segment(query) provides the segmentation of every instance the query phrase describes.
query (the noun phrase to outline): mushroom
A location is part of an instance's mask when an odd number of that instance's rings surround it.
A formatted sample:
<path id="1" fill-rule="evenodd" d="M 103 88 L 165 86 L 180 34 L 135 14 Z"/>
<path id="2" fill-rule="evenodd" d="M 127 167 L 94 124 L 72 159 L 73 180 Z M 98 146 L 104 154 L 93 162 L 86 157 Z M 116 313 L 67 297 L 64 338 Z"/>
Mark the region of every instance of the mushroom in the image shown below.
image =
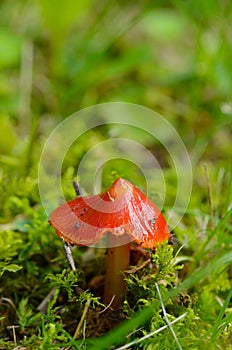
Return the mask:
<path id="1" fill-rule="evenodd" d="M 113 299 L 111 306 L 116 308 L 121 305 L 125 291 L 125 287 L 122 272 L 129 268 L 130 262 L 130 245 L 132 241 L 136 242 L 140 247 L 152 249 L 170 237 L 170 233 L 165 220 L 163 216 L 159 210 L 140 190 L 125 179 L 119 178 L 112 185 L 109 189 L 100 195 L 85 196 L 80 196 L 73 200 L 69 201 L 55 209 L 50 216 L 50 223 L 55 229 L 57 234 L 64 240 L 69 243 L 80 246 L 88 246 L 93 245 L 104 238 L 108 241 L 107 248 L 106 270 L 103 301 L 106 305 Z"/>

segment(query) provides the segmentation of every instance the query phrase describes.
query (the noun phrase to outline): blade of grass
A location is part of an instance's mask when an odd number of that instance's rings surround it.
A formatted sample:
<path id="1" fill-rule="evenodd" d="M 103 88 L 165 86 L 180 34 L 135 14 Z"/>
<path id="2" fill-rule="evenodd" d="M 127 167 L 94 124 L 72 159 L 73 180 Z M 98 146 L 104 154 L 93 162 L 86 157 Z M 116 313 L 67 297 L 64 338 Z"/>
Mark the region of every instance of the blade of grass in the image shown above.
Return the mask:
<path id="1" fill-rule="evenodd" d="M 226 309 L 229 303 L 232 296 L 232 289 L 231 289 L 228 294 L 224 302 L 219 314 L 215 323 L 212 330 L 212 334 L 210 340 L 210 345 L 218 336 L 218 334 L 219 328 L 222 323 L 222 319 Z M 232 317 L 231 313 L 230 316 L 231 317 Z M 224 319 L 223 322 L 225 321 Z"/>
<path id="2" fill-rule="evenodd" d="M 124 345 L 124 346 L 121 347 L 116 349 L 117 350 L 121 350 L 129 348 L 131 346 L 139 343 L 161 332 L 167 328 L 168 328 L 168 325 L 164 325 L 166 326 L 161 327 L 158 329 L 150 333 L 139 339 Z M 183 318 L 187 315 L 187 312 L 186 312 L 174 320 L 170 322 L 169 321 L 169 325 L 171 325 L 177 322 Z"/>
<path id="3" fill-rule="evenodd" d="M 231 205 L 232 197 L 231 199 L 232 195 L 232 162 L 231 164 L 230 179 L 229 183 L 228 194 L 226 204 L 226 211 L 229 211 Z"/>
<path id="4" fill-rule="evenodd" d="M 227 212 L 218 223 L 214 230 L 211 232 L 207 239 L 204 243 L 196 256 L 196 261 L 202 260 L 201 259 L 205 251 L 205 254 L 208 254 L 208 252 L 206 249 L 207 246 L 212 238 L 217 234 L 219 230 L 224 230 L 228 219 L 229 219 L 232 213 L 232 208 L 227 211 Z"/>
<path id="5" fill-rule="evenodd" d="M 210 214 L 211 230 L 214 230 L 215 226 L 214 219 L 214 209 L 212 197 L 212 190 L 209 176 L 209 172 L 208 167 L 206 162 L 204 165 L 204 167 L 205 173 L 207 185 L 208 193 L 208 197 L 210 210 Z"/>
<path id="6" fill-rule="evenodd" d="M 161 305 L 163 312 L 164 318 L 174 338 L 176 342 L 179 349 L 182 350 L 182 347 L 174 331 L 174 329 L 173 329 L 171 324 L 168 319 L 165 307 L 163 303 L 162 297 L 157 283 L 155 283 L 156 288 L 158 293 Z"/>

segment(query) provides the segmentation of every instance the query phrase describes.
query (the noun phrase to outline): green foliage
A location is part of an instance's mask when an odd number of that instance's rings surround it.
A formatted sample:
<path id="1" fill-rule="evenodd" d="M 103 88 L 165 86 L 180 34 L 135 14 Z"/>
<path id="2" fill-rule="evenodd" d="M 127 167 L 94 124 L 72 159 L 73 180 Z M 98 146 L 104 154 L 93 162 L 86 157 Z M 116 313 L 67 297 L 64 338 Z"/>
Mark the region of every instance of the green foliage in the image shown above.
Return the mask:
<path id="1" fill-rule="evenodd" d="M 22 331 L 25 331 L 25 329 L 33 325 L 39 321 L 40 321 L 41 316 L 40 313 L 34 313 L 34 311 L 28 304 L 28 299 L 26 298 L 20 301 L 17 314 L 18 318 L 18 322 Z"/>
<path id="2" fill-rule="evenodd" d="M 58 289 L 62 289 L 66 291 L 68 295 L 68 300 L 72 300 L 74 294 L 74 290 L 72 289 L 77 286 L 78 276 L 80 273 L 79 271 L 78 274 L 76 272 L 72 271 L 67 272 L 66 270 L 63 270 L 61 274 L 55 274 L 57 275 L 49 274 L 46 276 L 46 280 L 50 280 L 52 286 L 56 286 Z"/>
<path id="3" fill-rule="evenodd" d="M 2 198 L 1 205 L 0 203 L 1 213 L 0 218 L 1 222 L 6 221 L 17 215 L 22 214 L 30 214 L 32 211 L 30 206 L 38 202 L 38 196 L 37 179 L 33 176 L 19 177 L 15 175 L 10 179 L 4 170 L 0 175 L 0 191 Z"/>
<path id="4" fill-rule="evenodd" d="M 20 271 L 19 270 L 23 267 L 16 264 L 12 264 L 8 262 L 10 261 L 3 261 L 5 262 L 0 262 L 0 277 L 2 276 L 5 271 L 14 272 Z"/>
<path id="5" fill-rule="evenodd" d="M 140 270 L 134 273 L 130 273 L 125 279 L 128 288 L 126 301 L 125 302 L 125 311 L 129 313 L 140 308 L 145 305 L 149 306 L 151 302 L 157 299 L 157 293 L 155 285 L 158 283 L 164 292 L 169 287 L 175 284 L 176 280 L 176 271 L 182 268 L 179 266 L 175 266 L 175 261 L 173 257 L 173 248 L 166 242 L 157 247 L 156 251 L 152 255 L 151 262 L 147 267 Z"/>
<path id="6" fill-rule="evenodd" d="M 134 312 L 144 308 L 144 307 L 151 308 L 153 303 L 160 299 L 157 293 L 157 284 L 162 293 L 166 293 L 170 287 L 175 286 L 177 282 L 177 271 L 183 268 L 181 265 L 176 265 L 176 262 L 173 256 L 173 248 L 166 242 L 163 243 L 159 245 L 151 257 L 151 263 L 147 266 L 133 273 L 131 273 L 125 278 L 127 286 L 127 295 L 124 304 L 124 310 L 128 315 L 132 316 Z M 146 322 L 142 328 L 143 337 L 165 325 L 165 322 L 161 314 L 162 314 L 161 305 L 160 306 L 160 310 L 156 310 L 151 317 L 149 322 Z M 170 320 L 174 319 L 173 311 L 175 313 L 176 306 L 170 301 L 167 306 L 171 313 L 169 316 Z M 163 344 L 163 346 L 169 348 L 166 337 L 167 336 L 165 331 L 163 334 L 158 336 L 159 338 L 166 339 Z M 143 348 L 147 349 L 154 343 L 149 339 L 147 347 L 143 342 Z M 179 329 L 181 330 L 184 325 L 180 322 Z M 183 312 L 184 308 L 180 308 L 177 313 Z M 137 334 L 135 333 L 134 341 L 138 340 Z M 192 316 L 192 318 L 196 316 Z"/>
<path id="7" fill-rule="evenodd" d="M 89 290 L 86 290 L 82 293 L 81 293 L 77 301 L 82 305 L 82 307 L 88 302 L 90 302 L 91 307 L 94 309 L 96 309 L 97 306 L 104 307 L 105 305 L 100 301 L 100 297 L 97 297 L 92 294 Z"/>

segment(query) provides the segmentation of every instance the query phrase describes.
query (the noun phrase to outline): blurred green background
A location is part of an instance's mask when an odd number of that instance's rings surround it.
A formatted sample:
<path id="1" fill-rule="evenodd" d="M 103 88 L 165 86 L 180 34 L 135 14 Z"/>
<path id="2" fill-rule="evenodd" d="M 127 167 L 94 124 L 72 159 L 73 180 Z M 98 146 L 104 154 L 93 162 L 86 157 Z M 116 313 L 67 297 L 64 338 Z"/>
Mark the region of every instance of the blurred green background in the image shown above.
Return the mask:
<path id="1" fill-rule="evenodd" d="M 135 3 L 130 1 L 104 1 L 100 3 L 95 1 L 22 1 L 7 0 L 0 3 L 0 157 L 3 200 L 13 193 L 19 194 L 18 179 L 22 177 L 24 196 L 28 195 L 31 205 L 40 201 L 37 192 L 37 168 L 42 149 L 49 134 L 63 119 L 82 108 L 104 102 L 119 101 L 144 105 L 163 115 L 174 126 L 186 145 L 193 166 L 194 184 L 197 188 L 206 186 L 203 163 L 207 162 L 215 186 L 214 190 L 220 192 L 219 188 L 226 190 L 230 172 L 232 109 L 231 95 L 232 87 L 232 6 L 230 1 L 143 1 Z M 67 156 L 64 163 L 64 173 L 69 167 L 76 166 L 86 152 L 97 143 L 112 136 L 112 131 L 103 126 L 82 137 Z M 122 171 L 127 167 L 123 163 L 105 166 L 103 186 L 108 186 L 116 176 L 124 176 L 133 180 L 143 187 L 138 174 L 136 179 L 133 169 L 129 165 L 127 171 Z M 158 160 L 164 168 L 169 168 L 165 159 L 162 160 L 162 147 L 145 135 L 140 135 L 143 144 L 158 155 Z M 128 131 L 118 127 L 113 130 L 117 137 L 128 136 Z M 192 199 L 195 205 L 205 197 L 194 195 Z M 172 190 L 177 184 L 173 183 L 169 189 L 169 196 L 173 197 Z M 129 136 L 136 139 L 136 132 L 134 128 Z M 2 219 L 8 214 L 3 204 Z M 110 170 L 119 170 L 115 174 L 111 175 Z M 66 186 L 71 187 L 65 176 Z M 74 174 L 69 172 L 69 179 Z M 90 171 L 94 165 L 89 164 Z M 172 173 L 170 182 L 174 181 Z M 28 180 L 25 185 L 25 175 Z"/>
<path id="2" fill-rule="evenodd" d="M 182 138 L 190 155 L 194 174 L 194 183 L 197 187 L 205 186 L 202 162 L 207 162 L 214 182 L 229 182 L 227 175 L 230 171 L 232 108 L 231 96 L 232 86 L 232 6 L 230 1 L 141 1 L 136 3 L 129 1 L 62 1 L 23 1 L 3 0 L 0 4 L 0 151 L 1 177 L 3 181 L 3 199 L 8 197 L 6 184 L 10 176 L 18 178 L 30 175 L 36 183 L 38 161 L 44 144 L 50 132 L 65 118 L 82 108 L 103 102 L 119 101 L 140 104 L 150 108 L 161 114 L 170 121 Z M 109 138 L 109 130 L 102 128 L 82 138 L 64 165 L 67 169 L 80 159 L 90 147 L 104 139 Z M 152 150 L 160 148 L 157 144 L 152 145 L 150 139 L 143 135 L 143 144 Z M 36 190 L 36 186 L 27 184 L 26 194 Z M 39 200 L 35 193 L 31 195 L 33 204 Z M 123 137 L 123 130 L 118 129 L 116 136 Z M 10 192 L 17 191 L 12 184 Z M 131 130 L 132 138 L 136 130 Z M 2 216 L 8 214 L 3 209 Z M 162 160 L 159 156 L 159 161 L 163 167 Z M 120 171 L 118 175 L 127 175 Z"/>
<path id="3" fill-rule="evenodd" d="M 230 1 L 198 1 L 106 1 L 82 0 L 78 1 L 44 0 L 24 1 L 2 0 L 0 5 L 0 161 L 3 171 L 22 176 L 29 174 L 35 179 L 38 161 L 44 143 L 49 134 L 60 121 L 82 108 L 103 102 L 119 101 L 130 102 L 143 105 L 160 113 L 171 122 L 182 138 L 190 154 L 197 186 L 201 184 L 202 174 L 202 162 L 206 161 L 217 179 L 219 170 L 223 174 L 228 173 L 232 147 L 231 136 L 232 106 L 231 102 L 232 80 L 232 5 Z M 75 158 L 81 157 L 89 147 L 84 140 L 76 151 Z M 106 131 L 101 130 L 93 136 L 99 140 Z M 71 157 L 68 166 L 72 163 Z"/>
<path id="4" fill-rule="evenodd" d="M 10 194 L 28 196 L 31 204 L 39 202 L 37 187 L 37 168 L 42 149 L 50 132 L 65 118 L 71 114 L 85 107 L 104 102 L 121 101 L 144 105 L 163 115 L 172 124 L 184 141 L 191 159 L 195 186 L 203 188 L 206 184 L 203 163 L 207 162 L 216 192 L 226 191 L 230 171 L 232 111 L 231 91 L 232 87 L 232 6 L 230 1 L 141 1 L 136 3 L 129 1 L 65 1 L 23 1 L 3 0 L 0 4 L 0 150 L 2 202 L 1 220 L 5 221 L 9 210 L 4 208 L 4 203 Z M 84 154 L 93 146 L 104 139 L 111 137 L 112 131 L 102 127 L 82 137 L 65 159 L 64 170 L 77 165 Z M 121 166 L 117 163 L 105 167 L 103 186 L 108 186 L 117 175 L 126 177 L 143 186 L 137 173 L 137 180 L 132 168 L 128 166 L 127 172 L 123 171 L 126 167 L 122 161 Z M 161 166 L 168 168 L 165 157 L 162 160 L 162 147 L 145 135 L 140 135 L 144 146 L 156 153 Z M 128 130 L 116 129 L 116 137 L 128 136 Z M 195 194 L 192 199 L 195 205 L 204 198 L 206 190 L 200 197 Z M 176 184 L 173 183 L 168 191 L 170 198 Z M 65 177 L 64 186 L 70 187 L 70 181 Z M 136 130 L 130 130 L 132 138 L 136 138 Z M 20 195 L 18 180 L 22 177 L 22 183 Z M 119 170 L 111 176 L 110 170 Z M 89 164 L 90 171 L 94 165 Z"/>

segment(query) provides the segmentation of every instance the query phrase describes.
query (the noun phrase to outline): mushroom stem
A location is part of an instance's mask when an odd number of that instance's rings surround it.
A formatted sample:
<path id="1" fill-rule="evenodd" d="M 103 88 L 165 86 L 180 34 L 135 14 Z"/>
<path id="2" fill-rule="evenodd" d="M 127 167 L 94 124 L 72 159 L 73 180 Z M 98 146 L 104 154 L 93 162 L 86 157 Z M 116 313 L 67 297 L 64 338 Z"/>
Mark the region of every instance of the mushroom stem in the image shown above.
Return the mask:
<path id="1" fill-rule="evenodd" d="M 64 248 L 66 256 L 67 259 L 70 266 L 72 270 L 72 271 L 76 271 L 75 263 L 73 258 L 71 249 L 69 244 L 62 238 Z"/>
<path id="2" fill-rule="evenodd" d="M 105 305 L 109 304 L 114 296 L 111 306 L 114 308 L 119 308 L 122 304 L 123 298 L 125 294 L 125 286 L 124 279 L 122 274 L 124 270 L 128 269 L 130 262 L 130 243 L 122 245 L 108 248 L 107 254 L 106 265 L 106 271 L 104 289 L 103 301 Z"/>

